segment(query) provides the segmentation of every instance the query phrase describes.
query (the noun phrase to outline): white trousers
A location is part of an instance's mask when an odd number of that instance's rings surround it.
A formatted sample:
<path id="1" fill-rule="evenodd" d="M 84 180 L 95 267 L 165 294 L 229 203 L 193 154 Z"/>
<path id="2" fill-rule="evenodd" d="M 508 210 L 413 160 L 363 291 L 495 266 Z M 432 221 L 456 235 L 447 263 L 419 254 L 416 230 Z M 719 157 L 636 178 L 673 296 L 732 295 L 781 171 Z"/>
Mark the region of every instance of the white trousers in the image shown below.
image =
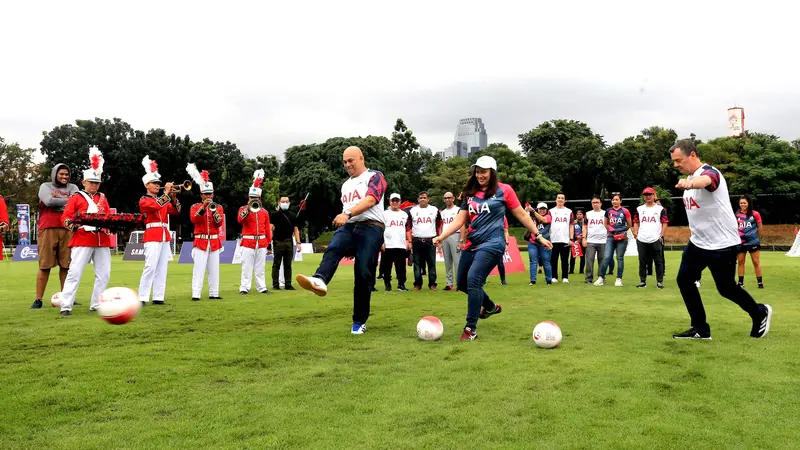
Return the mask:
<path id="1" fill-rule="evenodd" d="M 265 267 L 267 248 L 250 249 L 246 247 L 242 249 L 242 264 L 241 282 L 239 292 L 249 292 L 252 285 L 252 274 L 255 270 L 256 288 L 259 292 L 267 291 L 265 275 Z"/>
<path id="2" fill-rule="evenodd" d="M 220 250 L 213 251 L 207 250 L 202 250 L 198 248 L 192 248 L 192 257 L 194 262 L 192 282 L 192 298 L 200 298 L 202 293 L 205 274 L 208 272 L 209 297 L 219 297 L 219 264 Z"/>
<path id="3" fill-rule="evenodd" d="M 61 311 L 71 311 L 73 306 L 82 275 L 85 268 L 92 259 L 94 263 L 95 281 L 89 309 L 94 310 L 99 306 L 100 296 L 106 289 L 110 276 L 111 255 L 109 247 L 73 247 L 71 250 L 71 261 L 61 297 Z"/>
<path id="4" fill-rule="evenodd" d="M 165 296 L 167 274 L 169 257 L 171 253 L 170 242 L 144 242 L 145 264 L 140 282 L 138 294 L 141 301 L 146 302 L 150 302 L 150 294 L 152 289 L 152 300 L 163 301 Z"/>

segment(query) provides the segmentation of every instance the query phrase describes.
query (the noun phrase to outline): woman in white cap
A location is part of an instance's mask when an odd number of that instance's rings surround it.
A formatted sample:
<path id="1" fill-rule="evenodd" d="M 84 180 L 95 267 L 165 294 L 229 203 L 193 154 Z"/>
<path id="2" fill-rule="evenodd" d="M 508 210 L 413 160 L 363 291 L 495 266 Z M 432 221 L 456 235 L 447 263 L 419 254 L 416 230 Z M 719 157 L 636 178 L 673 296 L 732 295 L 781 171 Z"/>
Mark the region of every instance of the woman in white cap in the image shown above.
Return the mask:
<path id="1" fill-rule="evenodd" d="M 528 243 L 530 286 L 535 285 L 537 281 L 537 270 L 541 264 L 544 270 L 545 281 L 548 285 L 552 283 L 551 250 L 545 247 L 538 242 L 535 235 L 526 232 L 524 237 Z M 547 208 L 546 202 L 539 202 L 535 210 L 527 204 L 526 209 L 533 217 L 534 221 L 538 228 L 540 235 L 549 240 L 550 235 L 551 216 Z"/>
<path id="2" fill-rule="evenodd" d="M 493 302 L 483 289 L 486 278 L 494 267 L 501 261 L 506 247 L 503 221 L 508 210 L 546 247 L 551 248 L 550 242 L 540 236 L 537 227 L 522 207 L 512 186 L 499 182 L 495 158 L 488 156 L 481 156 L 471 168 L 472 174 L 463 193 L 464 200 L 460 211 L 455 220 L 443 229 L 440 235 L 435 237 L 433 243 L 440 246 L 442 241 L 458 230 L 469 220 L 470 222 L 458 267 L 456 284 L 459 291 L 466 292 L 468 296 L 468 307 L 465 325 L 460 340 L 473 340 L 477 337 L 476 328 L 478 320 L 502 312 L 501 306 Z"/>

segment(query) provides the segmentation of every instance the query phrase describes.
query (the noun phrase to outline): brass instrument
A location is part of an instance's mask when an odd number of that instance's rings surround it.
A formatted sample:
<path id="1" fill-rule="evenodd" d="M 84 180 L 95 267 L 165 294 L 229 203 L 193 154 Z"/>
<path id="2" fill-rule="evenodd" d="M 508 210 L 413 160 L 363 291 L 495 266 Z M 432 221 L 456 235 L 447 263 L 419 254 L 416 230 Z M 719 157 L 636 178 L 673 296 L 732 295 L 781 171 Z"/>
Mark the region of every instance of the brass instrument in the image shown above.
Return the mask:
<path id="1" fill-rule="evenodd" d="M 211 202 L 208 206 L 208 210 L 212 212 L 216 212 L 217 208 L 217 204 L 215 202 Z"/>
<path id="2" fill-rule="evenodd" d="M 4 233 L 8 231 L 9 231 L 9 225 L 5 223 L 0 223 L 0 233 Z"/>
<path id="3" fill-rule="evenodd" d="M 254 198 L 248 202 L 248 206 L 250 211 L 253 212 L 257 212 L 262 208 L 260 199 L 256 198 Z"/>
<path id="4" fill-rule="evenodd" d="M 190 191 L 193 185 L 191 181 L 190 180 L 186 180 L 180 185 L 173 185 L 171 193 L 178 193 L 182 190 Z M 158 189 L 161 190 L 165 189 L 164 185 Z"/>

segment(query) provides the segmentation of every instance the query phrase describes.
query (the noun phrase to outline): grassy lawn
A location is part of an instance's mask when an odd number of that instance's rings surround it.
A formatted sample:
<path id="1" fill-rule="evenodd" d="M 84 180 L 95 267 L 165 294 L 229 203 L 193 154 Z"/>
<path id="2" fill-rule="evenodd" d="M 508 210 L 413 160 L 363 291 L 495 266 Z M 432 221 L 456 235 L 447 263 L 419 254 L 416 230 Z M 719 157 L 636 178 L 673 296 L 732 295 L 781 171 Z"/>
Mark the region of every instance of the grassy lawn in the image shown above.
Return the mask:
<path id="1" fill-rule="evenodd" d="M 701 342 L 671 340 L 671 333 L 687 328 L 689 319 L 674 283 L 680 252 L 667 252 L 667 289 L 636 289 L 637 258 L 627 258 L 624 288 L 587 286 L 576 273 L 568 284 L 528 286 L 528 273 L 511 274 L 508 287 L 492 276 L 486 290 L 505 310 L 479 324 L 477 341 L 459 342 L 466 311 L 466 295 L 452 292 L 382 292 L 374 293 L 368 331 L 364 336 L 350 336 L 353 269 L 342 266 L 324 299 L 304 291 L 238 296 L 239 265 L 222 266 L 222 301 L 190 302 L 191 265 L 171 264 L 166 307 L 148 305 L 134 322 L 121 326 L 108 325 L 87 309 L 93 271 L 86 271 L 79 294 L 82 304 L 66 319 L 48 305 L 55 283 L 48 290 L 45 309 L 30 311 L 35 282 L 36 263 L 0 263 L 0 448 L 498 448 L 795 448 L 800 439 L 796 420 L 800 405 L 800 310 L 798 300 L 800 260 L 777 253 L 762 253 L 766 290 L 757 290 L 750 264 L 745 285 L 758 301 L 770 303 L 775 311 L 771 333 L 761 341 L 749 338 L 750 320 L 736 305 L 718 296 L 709 275 L 701 286 L 714 340 Z M 555 320 L 565 333 L 561 348 L 552 350 L 537 349 L 530 338 L 533 327 L 540 320 Z M 137 287 L 143 263 L 114 261 L 110 286 Z M 422 315 L 437 315 L 446 326 L 443 339 L 435 342 L 419 341 L 414 328 Z M 311 273 L 321 256 L 305 255 L 307 261 L 296 265 L 295 272 Z M 444 264 L 438 268 L 443 287 Z"/>

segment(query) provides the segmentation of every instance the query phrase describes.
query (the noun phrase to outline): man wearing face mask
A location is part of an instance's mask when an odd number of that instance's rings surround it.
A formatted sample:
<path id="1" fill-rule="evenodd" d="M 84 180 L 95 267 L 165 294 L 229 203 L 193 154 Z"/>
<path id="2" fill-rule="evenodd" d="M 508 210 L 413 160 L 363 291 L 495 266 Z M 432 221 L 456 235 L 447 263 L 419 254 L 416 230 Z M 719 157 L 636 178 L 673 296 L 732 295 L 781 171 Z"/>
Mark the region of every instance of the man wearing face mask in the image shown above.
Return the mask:
<path id="1" fill-rule="evenodd" d="M 270 218 L 273 234 L 273 252 L 274 256 L 272 270 L 273 290 L 280 290 L 280 269 L 282 263 L 284 270 L 285 290 L 296 290 L 291 284 L 292 274 L 292 263 L 294 255 L 294 251 L 293 236 L 298 246 L 301 244 L 299 228 L 297 221 L 297 215 L 289 210 L 290 202 L 289 197 L 281 197 L 279 201 L 278 209 L 270 214 Z"/>

